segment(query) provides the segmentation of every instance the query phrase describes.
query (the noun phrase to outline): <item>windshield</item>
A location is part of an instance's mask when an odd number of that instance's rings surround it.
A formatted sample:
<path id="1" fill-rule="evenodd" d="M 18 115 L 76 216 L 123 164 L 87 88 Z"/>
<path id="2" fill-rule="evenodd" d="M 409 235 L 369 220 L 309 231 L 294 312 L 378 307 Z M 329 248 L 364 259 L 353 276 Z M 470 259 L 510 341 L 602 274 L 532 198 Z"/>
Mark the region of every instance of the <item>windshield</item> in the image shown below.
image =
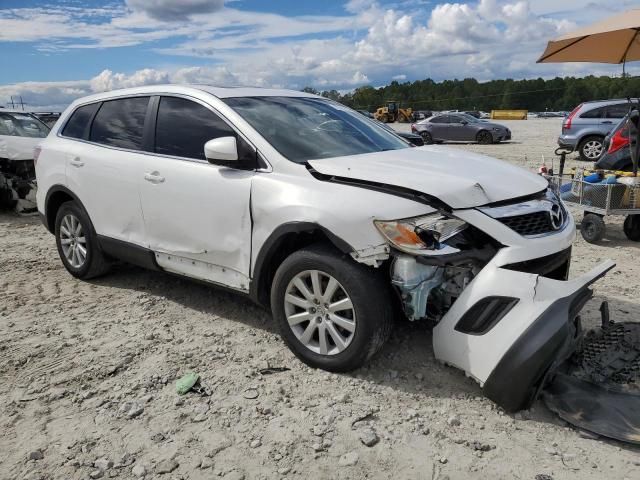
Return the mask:
<path id="1" fill-rule="evenodd" d="M 49 128 L 43 123 L 33 116 L 26 113 L 16 113 L 0 112 L 0 135 L 36 138 L 43 138 L 47 136 L 49 132 Z"/>
<path id="2" fill-rule="evenodd" d="M 222 99 L 240 115 L 286 158 L 297 163 L 303 163 L 309 160 L 410 148 L 408 143 L 358 113 L 338 103 L 322 99 L 303 97 L 239 97 Z"/>

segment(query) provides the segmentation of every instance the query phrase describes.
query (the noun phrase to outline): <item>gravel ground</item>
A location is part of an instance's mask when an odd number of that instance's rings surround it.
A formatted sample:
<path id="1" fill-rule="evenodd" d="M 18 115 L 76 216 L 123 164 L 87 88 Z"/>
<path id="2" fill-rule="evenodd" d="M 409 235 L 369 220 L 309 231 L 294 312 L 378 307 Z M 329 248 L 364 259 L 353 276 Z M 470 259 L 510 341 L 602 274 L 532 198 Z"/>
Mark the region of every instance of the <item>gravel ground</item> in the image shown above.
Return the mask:
<path id="1" fill-rule="evenodd" d="M 316 479 L 403 478 L 414 479 L 637 479 L 640 468 L 640 449 L 577 431 L 555 417 L 538 401 L 531 410 L 509 416 L 483 397 L 479 387 L 459 371 L 434 362 L 430 330 L 422 323 L 398 325 L 388 345 L 368 366 L 347 376 L 309 369 L 294 358 L 276 335 L 269 314 L 241 297 L 170 276 L 123 265 L 115 266 L 110 275 L 87 283 L 72 279 L 58 260 L 53 237 L 32 217 L 20 217 L 0 213 L 0 387 L 0 479 L 166 478 L 171 479 Z M 597 324 L 599 301 L 609 298 L 613 320 L 636 320 L 640 315 L 638 245 L 624 239 L 619 222 L 613 222 L 603 246 L 592 246 L 577 238 L 571 275 L 579 274 L 605 258 L 616 259 L 619 267 L 596 285 L 597 298 L 584 309 L 587 324 Z M 462 145 L 455 147 L 486 153 L 523 166 L 537 167 L 543 153 L 549 164 L 560 122 L 552 119 L 509 123 L 515 141 L 493 146 Z M 190 371 L 199 373 L 211 396 L 190 393 L 180 398 L 175 391 L 175 379 Z"/>

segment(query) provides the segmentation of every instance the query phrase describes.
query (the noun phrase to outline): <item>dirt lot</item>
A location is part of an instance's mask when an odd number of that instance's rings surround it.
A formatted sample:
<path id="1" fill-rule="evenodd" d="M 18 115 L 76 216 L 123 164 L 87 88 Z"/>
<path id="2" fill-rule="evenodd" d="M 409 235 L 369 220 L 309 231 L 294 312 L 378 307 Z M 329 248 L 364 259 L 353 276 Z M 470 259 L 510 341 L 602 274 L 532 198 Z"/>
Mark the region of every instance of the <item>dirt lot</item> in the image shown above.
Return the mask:
<path id="1" fill-rule="evenodd" d="M 640 449 L 600 439 L 566 426 L 539 402 L 530 410 L 509 416 L 483 397 L 479 387 L 459 371 L 434 362 L 429 328 L 419 323 L 398 325 L 391 341 L 369 366 L 350 375 L 337 375 L 307 368 L 293 357 L 275 333 L 269 315 L 244 298 L 162 274 L 119 264 L 110 275 L 90 282 L 76 281 L 65 271 L 57 257 L 54 240 L 35 219 L 0 213 L 0 479 L 168 478 L 185 479 L 309 479 L 324 478 L 471 479 L 637 479 L 640 471 Z M 597 323 L 599 301 L 608 298 L 614 320 L 640 319 L 638 245 L 624 239 L 619 222 L 611 226 L 605 244 L 596 247 L 576 239 L 572 275 L 579 274 L 605 258 L 615 259 L 619 267 L 596 285 L 597 298 L 584 310 L 587 323 Z M 550 159 L 560 122 L 552 119 L 510 123 L 515 141 L 493 146 L 459 146 L 523 165 L 538 166 L 541 154 Z M 176 395 L 175 380 L 188 371 L 200 373 L 212 396 Z M 288 371 L 269 373 L 267 367 L 288 367 Z"/>

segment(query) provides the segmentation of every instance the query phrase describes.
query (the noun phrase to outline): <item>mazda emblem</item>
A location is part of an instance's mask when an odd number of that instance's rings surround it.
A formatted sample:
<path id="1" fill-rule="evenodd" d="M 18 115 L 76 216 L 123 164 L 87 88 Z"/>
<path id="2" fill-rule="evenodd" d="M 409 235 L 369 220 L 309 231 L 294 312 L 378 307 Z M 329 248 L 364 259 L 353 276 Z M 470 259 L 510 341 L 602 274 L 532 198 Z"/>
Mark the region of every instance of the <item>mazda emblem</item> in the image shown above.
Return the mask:
<path id="1" fill-rule="evenodd" d="M 554 205 L 549 213 L 551 225 L 554 230 L 559 230 L 562 226 L 564 222 L 564 215 L 560 206 L 558 205 Z"/>

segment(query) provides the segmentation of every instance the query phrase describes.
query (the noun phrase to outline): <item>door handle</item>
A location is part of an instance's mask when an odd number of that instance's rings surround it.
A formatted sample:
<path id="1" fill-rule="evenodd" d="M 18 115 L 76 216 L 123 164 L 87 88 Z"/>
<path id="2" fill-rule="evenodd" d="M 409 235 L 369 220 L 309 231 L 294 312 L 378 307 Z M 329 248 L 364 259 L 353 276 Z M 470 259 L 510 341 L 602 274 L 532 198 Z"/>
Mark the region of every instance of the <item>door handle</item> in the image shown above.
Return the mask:
<path id="1" fill-rule="evenodd" d="M 614 122 L 610 121 L 603 121 L 602 124 L 611 124 Z"/>
<path id="2" fill-rule="evenodd" d="M 70 161 L 70 165 L 75 166 L 73 167 L 79 168 L 84 166 L 84 162 L 81 161 L 80 157 L 75 157 L 71 160 Z"/>
<path id="3" fill-rule="evenodd" d="M 159 172 L 153 172 L 151 173 L 145 173 L 144 178 L 145 180 L 155 184 L 163 183 L 166 179 L 160 175 Z"/>

